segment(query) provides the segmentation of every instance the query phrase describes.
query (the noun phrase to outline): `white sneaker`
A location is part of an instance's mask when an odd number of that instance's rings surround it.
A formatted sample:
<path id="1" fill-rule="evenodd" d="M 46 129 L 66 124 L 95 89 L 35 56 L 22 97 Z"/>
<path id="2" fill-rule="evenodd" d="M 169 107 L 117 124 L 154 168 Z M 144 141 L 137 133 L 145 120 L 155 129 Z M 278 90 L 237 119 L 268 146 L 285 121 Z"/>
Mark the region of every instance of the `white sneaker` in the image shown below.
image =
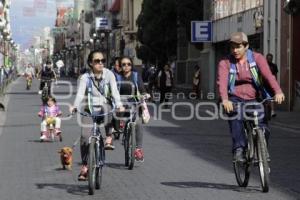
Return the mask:
<path id="1" fill-rule="evenodd" d="M 42 94 L 42 90 L 40 90 L 39 89 L 38 94 Z"/>
<path id="2" fill-rule="evenodd" d="M 42 135 L 40 138 L 40 140 L 46 140 L 47 139 L 46 135 Z"/>

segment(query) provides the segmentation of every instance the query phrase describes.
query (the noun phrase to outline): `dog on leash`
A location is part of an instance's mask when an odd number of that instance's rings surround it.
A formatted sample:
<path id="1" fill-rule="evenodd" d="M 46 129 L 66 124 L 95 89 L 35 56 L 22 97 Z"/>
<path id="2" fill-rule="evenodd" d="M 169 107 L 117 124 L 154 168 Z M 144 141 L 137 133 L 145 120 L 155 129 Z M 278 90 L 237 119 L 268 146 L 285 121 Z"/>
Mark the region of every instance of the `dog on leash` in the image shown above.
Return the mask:
<path id="1" fill-rule="evenodd" d="M 71 170 L 72 168 L 72 162 L 73 158 L 72 155 L 73 151 L 72 148 L 68 147 L 64 147 L 59 151 L 58 152 L 60 155 L 61 163 L 64 170 L 66 169 Z"/>

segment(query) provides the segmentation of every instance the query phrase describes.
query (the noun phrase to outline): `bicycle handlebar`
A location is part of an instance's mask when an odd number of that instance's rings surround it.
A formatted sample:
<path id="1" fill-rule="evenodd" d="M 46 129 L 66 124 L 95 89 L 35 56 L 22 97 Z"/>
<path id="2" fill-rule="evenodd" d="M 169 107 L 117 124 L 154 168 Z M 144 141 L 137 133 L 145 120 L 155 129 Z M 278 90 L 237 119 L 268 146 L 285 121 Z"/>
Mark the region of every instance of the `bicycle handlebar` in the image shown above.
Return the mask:
<path id="1" fill-rule="evenodd" d="M 270 102 L 274 101 L 274 100 L 273 96 L 272 98 L 266 98 L 259 102 L 254 101 L 256 102 L 233 102 L 232 101 L 233 105 L 237 105 L 241 103 L 244 103 L 250 105 L 259 105 L 264 103 L 268 101 L 272 101 Z"/>
<path id="2" fill-rule="evenodd" d="M 137 102 L 141 102 L 140 103 L 146 100 L 151 98 L 152 97 L 148 94 L 143 94 L 145 95 L 121 95 L 122 98 L 139 98 L 141 99 Z"/>
<path id="3" fill-rule="evenodd" d="M 99 117 L 108 115 L 114 112 L 115 112 L 115 106 L 113 103 L 112 110 L 106 113 L 100 114 L 99 115 L 93 114 L 86 112 L 82 112 L 77 110 L 77 109 L 72 113 L 68 116 L 73 116 L 76 112 L 83 116 L 90 117 Z"/>

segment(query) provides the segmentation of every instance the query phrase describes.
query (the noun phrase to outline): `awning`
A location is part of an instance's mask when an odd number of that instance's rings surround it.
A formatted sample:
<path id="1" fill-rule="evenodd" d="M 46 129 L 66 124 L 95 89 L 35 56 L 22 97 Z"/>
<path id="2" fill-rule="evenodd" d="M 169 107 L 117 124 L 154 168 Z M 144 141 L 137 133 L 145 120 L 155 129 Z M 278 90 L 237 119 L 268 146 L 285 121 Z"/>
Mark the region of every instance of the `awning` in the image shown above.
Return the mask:
<path id="1" fill-rule="evenodd" d="M 122 0 L 115 0 L 110 9 L 108 10 L 113 13 L 115 12 L 119 12 L 120 11 L 121 1 Z"/>

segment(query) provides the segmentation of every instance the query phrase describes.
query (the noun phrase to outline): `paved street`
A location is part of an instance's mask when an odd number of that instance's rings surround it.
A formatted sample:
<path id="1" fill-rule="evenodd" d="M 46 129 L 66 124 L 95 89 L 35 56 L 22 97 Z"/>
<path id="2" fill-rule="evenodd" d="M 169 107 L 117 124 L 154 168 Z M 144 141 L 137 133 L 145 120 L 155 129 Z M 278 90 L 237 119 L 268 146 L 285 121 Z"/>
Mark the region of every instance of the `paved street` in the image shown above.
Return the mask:
<path id="1" fill-rule="evenodd" d="M 39 132 L 40 120 L 37 115 L 40 104 L 40 97 L 37 93 L 38 83 L 35 79 L 31 91 L 25 91 L 24 79 L 18 79 L 12 86 L 8 93 L 9 97 L 6 120 L 0 132 L 0 200 L 38 200 L 73 199 L 137 200 L 223 200 L 281 200 L 300 199 L 300 131 L 297 129 L 282 127 L 279 122 L 272 125 L 272 137 L 270 142 L 271 166 L 271 184 L 270 193 L 262 194 L 256 168 L 251 180 L 249 188 L 243 189 L 237 187 L 232 167 L 230 150 L 231 142 L 226 121 L 221 120 L 207 121 L 199 121 L 195 119 L 184 121 L 176 121 L 172 119 L 169 113 L 164 113 L 162 120 L 152 120 L 145 129 L 144 140 L 145 162 L 136 166 L 131 172 L 124 167 L 123 148 L 119 141 L 115 141 L 116 151 L 108 152 L 107 157 L 108 164 L 104 170 L 103 188 L 93 196 L 88 196 L 87 182 L 77 182 L 77 176 L 80 168 L 79 145 L 75 147 L 73 167 L 73 171 L 65 171 L 61 169 L 58 151 L 62 146 L 71 146 L 81 133 L 75 119 L 62 121 L 63 143 L 39 143 Z M 186 108 L 182 107 L 175 110 L 180 117 L 188 114 Z M 66 94 L 67 88 L 60 84 L 57 90 L 60 95 Z M 73 98 L 58 101 L 60 102 L 73 102 Z M 68 114 L 67 107 L 63 106 L 64 115 Z M 205 114 L 203 109 L 200 114 Z"/>

